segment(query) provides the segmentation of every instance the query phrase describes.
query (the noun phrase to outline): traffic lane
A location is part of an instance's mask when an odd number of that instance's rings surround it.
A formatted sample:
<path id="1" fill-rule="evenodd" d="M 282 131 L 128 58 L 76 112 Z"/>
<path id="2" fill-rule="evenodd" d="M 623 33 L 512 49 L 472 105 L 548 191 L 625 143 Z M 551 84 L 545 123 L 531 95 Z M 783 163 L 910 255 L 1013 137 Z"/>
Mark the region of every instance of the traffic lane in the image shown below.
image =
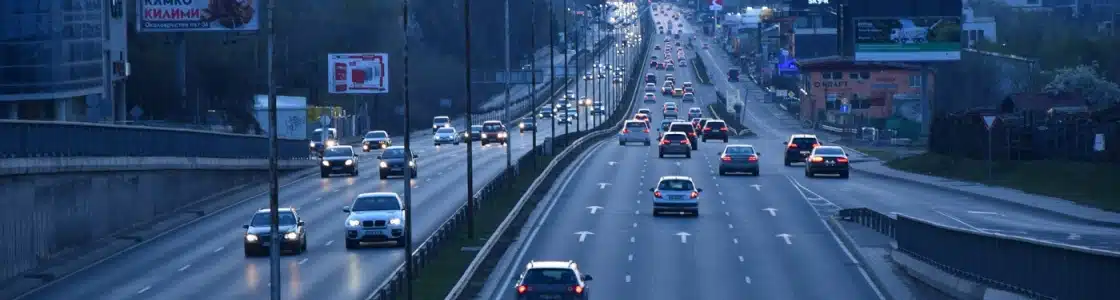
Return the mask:
<path id="1" fill-rule="evenodd" d="M 769 167 L 763 164 L 760 176 L 718 175 L 719 157 L 718 153 L 723 147 L 717 143 L 701 143 L 699 155 L 692 157 L 702 163 L 686 164 L 691 169 L 685 172 L 709 175 L 698 181 L 698 185 L 715 186 L 717 197 L 721 197 L 719 205 L 728 207 L 732 222 L 727 225 L 742 229 L 734 232 L 733 243 L 745 249 L 740 255 L 750 268 L 752 285 L 766 291 L 757 296 L 775 299 L 820 299 L 835 298 L 841 295 L 843 299 L 882 299 L 864 272 L 823 221 L 828 209 L 810 201 L 799 192 L 781 172 L 767 172 Z"/>
<path id="2" fill-rule="evenodd" d="M 857 174 L 846 180 L 835 180 L 831 178 L 807 179 L 796 180 L 807 189 L 824 196 L 822 203 L 840 208 L 865 207 L 884 213 L 896 212 L 955 227 L 1036 239 L 1106 250 L 1120 250 L 1120 229 L 1098 226 L 1025 209 L 1019 206 L 957 194 L 939 189 L 911 183 L 889 182 L 876 178 L 862 177 Z M 745 122 L 759 134 L 759 141 L 768 145 L 774 142 L 773 151 L 780 156 L 785 149 L 779 146 L 789 135 L 805 132 L 791 125 L 772 108 L 772 104 L 746 101 Z M 800 165 L 784 168 L 794 177 L 803 172 Z M 709 52 L 707 56 L 715 67 L 723 69 Z M 726 85 L 726 78 L 717 79 Z"/>

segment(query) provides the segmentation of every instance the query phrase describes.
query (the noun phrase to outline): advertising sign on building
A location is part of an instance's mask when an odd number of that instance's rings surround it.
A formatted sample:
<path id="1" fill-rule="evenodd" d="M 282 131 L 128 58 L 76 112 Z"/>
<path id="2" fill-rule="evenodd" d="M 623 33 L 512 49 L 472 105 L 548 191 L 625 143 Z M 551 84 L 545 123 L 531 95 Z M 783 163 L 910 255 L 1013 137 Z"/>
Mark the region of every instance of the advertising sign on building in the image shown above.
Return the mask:
<path id="1" fill-rule="evenodd" d="M 723 7 L 723 0 L 710 0 L 710 4 L 709 9 L 712 11 L 721 11 Z"/>
<path id="2" fill-rule="evenodd" d="M 905 18 L 855 18 L 855 60 L 860 61 L 888 61 L 911 62 L 934 61 L 953 61 L 960 60 L 961 44 L 961 25 L 959 17 L 909 17 Z"/>
<path id="3" fill-rule="evenodd" d="M 251 0 L 140 0 L 137 10 L 138 15 L 136 24 L 138 32 L 182 32 L 205 31 L 255 31 L 260 29 L 260 13 L 259 9 L 261 1 Z"/>
<path id="4" fill-rule="evenodd" d="M 380 94 L 389 92 L 388 53 L 337 53 L 328 55 L 328 87 L 330 94 Z"/>

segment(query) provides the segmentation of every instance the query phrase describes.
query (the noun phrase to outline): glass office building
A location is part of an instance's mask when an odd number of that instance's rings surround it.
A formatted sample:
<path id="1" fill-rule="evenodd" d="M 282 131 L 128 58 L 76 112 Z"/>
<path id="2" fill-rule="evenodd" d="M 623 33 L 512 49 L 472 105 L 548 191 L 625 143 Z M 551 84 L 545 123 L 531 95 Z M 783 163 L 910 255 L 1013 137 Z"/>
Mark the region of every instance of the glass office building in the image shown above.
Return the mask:
<path id="1" fill-rule="evenodd" d="M 103 91 L 103 45 L 107 39 L 103 26 L 103 3 L 98 0 L 0 0 L 0 118 L 71 120 L 83 114 L 89 94 L 99 96 Z"/>

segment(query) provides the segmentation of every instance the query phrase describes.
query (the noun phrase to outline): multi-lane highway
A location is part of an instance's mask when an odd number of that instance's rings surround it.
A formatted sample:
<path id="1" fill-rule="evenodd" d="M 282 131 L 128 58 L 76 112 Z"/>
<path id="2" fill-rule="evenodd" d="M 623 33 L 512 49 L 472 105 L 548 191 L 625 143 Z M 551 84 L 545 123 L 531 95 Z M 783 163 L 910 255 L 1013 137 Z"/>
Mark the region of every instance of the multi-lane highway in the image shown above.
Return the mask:
<path id="1" fill-rule="evenodd" d="M 879 299 L 878 293 L 829 231 L 813 208 L 781 171 L 782 165 L 777 159 L 764 160 L 762 177 L 720 177 L 716 173 L 717 154 L 725 144 L 721 142 L 702 143 L 692 158 L 657 158 L 657 146 L 620 146 L 608 139 L 581 157 L 550 194 L 550 202 L 522 248 L 513 250 L 515 260 L 497 280 L 512 282 L 529 260 L 575 260 L 583 271 L 594 276 L 588 293 L 596 299 L 839 299 Z M 690 176 L 702 191 L 699 217 L 651 216 L 650 188 L 654 187 L 660 177 L 668 175 Z M 713 86 L 697 85 L 698 106 L 702 108 L 716 100 Z M 497 284 L 499 290 L 490 298 L 505 299 L 515 293 L 508 284 Z M 679 81 L 692 81 L 691 66 L 673 71 Z M 661 121 L 659 102 L 648 107 L 654 111 L 653 125 Z M 662 15 L 654 18 L 665 23 L 669 18 Z M 651 71 L 663 79 L 666 71 Z M 762 157 L 778 156 L 781 152 L 773 151 Z M 682 104 L 682 110 L 694 105 Z M 663 41 L 659 35 L 653 43 Z"/>
<path id="2" fill-rule="evenodd" d="M 883 299 L 883 295 L 821 217 L 832 215 L 840 208 L 867 207 L 880 211 L 907 214 L 958 227 L 1034 237 L 1098 248 L 1120 248 L 1116 229 L 1095 227 L 1007 205 L 962 196 L 931 188 L 852 174 L 852 178 L 805 178 L 799 164 L 789 168 L 782 164 L 783 144 L 790 134 L 805 132 L 770 108 L 773 104 L 747 101 L 747 124 L 759 136 L 746 139 L 733 139 L 731 143 L 753 144 L 761 153 L 761 177 L 718 176 L 718 153 L 725 145 L 721 142 L 702 143 L 692 158 L 658 158 L 656 146 L 619 146 L 611 139 L 596 145 L 574 164 L 546 196 L 539 220 L 534 220 L 521 246 L 510 250 L 513 261 L 491 276 L 494 289 L 483 293 L 493 299 L 506 299 L 516 293 L 511 286 L 529 260 L 574 260 L 585 273 L 595 276 L 588 289 L 590 296 L 600 299 Z M 662 175 L 690 176 L 702 190 L 699 217 L 651 216 L 651 191 Z M 697 85 L 698 106 L 715 101 L 715 90 L 744 89 L 743 83 L 729 84 L 724 75 L 730 64 L 714 45 L 711 50 L 703 50 L 698 44 L 711 41 L 696 34 L 686 25 L 684 38 L 696 36 L 696 50 L 712 73 L 713 85 Z M 691 80 L 693 68 L 679 68 L 674 72 L 678 80 Z M 661 122 L 659 111 L 663 98 L 649 108 L 654 111 L 652 124 Z M 663 15 L 654 17 L 664 23 L 667 18 Z M 651 71 L 663 78 L 665 71 Z"/>
<path id="3" fill-rule="evenodd" d="M 269 258 L 265 257 L 245 257 L 242 250 L 244 231 L 241 227 L 257 209 L 267 207 L 267 196 L 257 196 L 221 211 L 217 211 L 195 223 L 186 226 L 24 295 L 22 299 L 268 299 Z M 343 246 L 345 214 L 340 210 L 360 193 L 383 191 L 402 193 L 405 179 L 378 180 L 376 152 L 361 153 L 359 161 L 361 174 L 357 177 L 301 178 L 280 188 L 280 206 L 296 208 L 307 223 L 308 253 L 282 257 L 282 291 L 284 299 L 363 299 L 395 269 L 405 255 L 401 248 L 375 248 L 348 250 Z M 413 189 L 413 240 L 420 243 L 466 200 L 466 145 L 434 147 L 429 133 L 414 135 L 411 146 L 418 155 L 418 178 L 409 181 Z M 480 188 L 503 169 L 506 158 L 506 146 L 481 146 L 474 145 L 475 189 Z M 531 148 L 532 132 L 518 133 L 515 124 L 509 124 L 513 161 L 526 154 Z M 538 144 L 551 134 L 551 120 L 543 120 L 539 123 Z M 608 78 L 591 81 L 589 86 L 599 85 L 602 89 L 622 87 Z M 580 86 L 579 96 L 594 97 L 591 91 Z M 612 47 L 604 55 L 616 55 Z M 630 58 L 619 58 L 617 62 L 630 62 Z M 573 132 L 578 128 L 573 123 L 568 129 Z M 580 114 L 582 126 L 586 114 Z M 565 131 L 559 126 L 558 135 Z"/>
<path id="4" fill-rule="evenodd" d="M 791 176 L 789 185 L 799 190 L 812 200 L 813 205 L 830 214 L 841 208 L 865 207 L 884 213 L 899 213 L 961 228 L 1025 237 L 1093 248 L 1117 251 L 1120 247 L 1120 229 L 1097 226 L 1027 209 L 1020 206 L 967 196 L 921 185 L 889 181 L 874 177 L 866 177 L 854 172 L 849 180 L 835 180 L 831 178 L 808 179 L 801 176 L 800 169 L 785 167 L 776 167 L 783 174 Z M 799 122 L 792 120 L 774 104 L 761 102 L 763 92 L 749 82 L 732 85 L 728 83 L 725 76 L 712 76 L 712 81 L 721 90 L 743 89 L 748 90 L 743 114 L 746 125 L 759 135 L 750 141 L 775 155 L 770 159 L 779 159 L 783 142 L 793 133 L 806 133 Z M 715 75 L 725 74 L 731 65 L 725 53 L 713 44 L 709 50 L 698 50 L 708 69 Z"/>

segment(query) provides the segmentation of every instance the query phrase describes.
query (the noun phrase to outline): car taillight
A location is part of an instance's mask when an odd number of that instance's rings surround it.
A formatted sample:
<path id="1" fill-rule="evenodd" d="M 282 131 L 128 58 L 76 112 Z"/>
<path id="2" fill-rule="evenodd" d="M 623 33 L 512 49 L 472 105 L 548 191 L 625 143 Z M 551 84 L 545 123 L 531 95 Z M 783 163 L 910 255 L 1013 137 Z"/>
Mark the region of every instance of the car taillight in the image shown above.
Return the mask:
<path id="1" fill-rule="evenodd" d="M 517 287 L 517 291 L 519 294 L 523 294 L 528 291 L 528 287 L 525 285 L 520 285 Z"/>
<path id="2" fill-rule="evenodd" d="M 660 191 L 655 191 L 654 193 L 654 197 L 657 198 L 662 198 L 662 195 Z"/>
<path id="3" fill-rule="evenodd" d="M 848 163 L 848 158 L 842 157 L 838 158 L 835 160 L 840 163 Z"/>
<path id="4" fill-rule="evenodd" d="M 812 144 L 812 148 L 815 148 L 821 146 L 817 143 L 813 143 L 815 144 Z"/>
<path id="5" fill-rule="evenodd" d="M 644 133 L 648 133 L 651 131 L 648 129 L 649 128 L 643 130 Z"/>
<path id="6" fill-rule="evenodd" d="M 667 145 L 671 142 L 669 140 L 665 139 L 664 138 L 661 142 L 662 145 Z"/>
<path id="7" fill-rule="evenodd" d="M 625 134 L 626 134 L 630 133 L 630 130 L 626 129 L 623 129 L 622 133 Z"/>
<path id="8" fill-rule="evenodd" d="M 710 132 L 711 130 L 711 128 L 704 128 L 703 131 L 706 132 Z"/>
<path id="9" fill-rule="evenodd" d="M 577 294 L 583 294 L 581 293 L 585 290 L 584 289 L 582 286 L 578 286 L 579 285 L 569 288 L 569 291 L 571 291 Z"/>
<path id="10" fill-rule="evenodd" d="M 817 156 L 815 156 L 811 158 L 812 163 L 813 162 L 821 162 L 823 161 L 823 157 Z"/>
<path id="11" fill-rule="evenodd" d="M 695 199 L 698 198 L 699 194 L 700 193 L 696 191 L 692 191 L 694 192 L 691 192 L 690 197 L 691 199 Z"/>
<path id="12" fill-rule="evenodd" d="M 722 161 L 728 162 L 732 160 L 731 157 L 727 155 L 723 155 L 721 158 Z"/>
<path id="13" fill-rule="evenodd" d="M 689 140 L 687 139 L 680 141 L 680 144 L 683 145 L 687 145 L 689 144 Z"/>
<path id="14" fill-rule="evenodd" d="M 726 132 L 727 130 L 728 132 L 728 128 L 724 127 L 719 129 L 721 130 L 720 131 Z"/>
<path id="15" fill-rule="evenodd" d="M 789 149 L 799 148 L 798 147 L 796 144 L 790 143 L 788 146 Z"/>
<path id="16" fill-rule="evenodd" d="M 749 161 L 754 162 L 758 161 L 758 156 L 756 155 L 751 155 L 748 159 Z"/>
<path id="17" fill-rule="evenodd" d="M 695 132 L 691 132 L 690 131 L 689 136 L 695 137 L 696 135 L 696 133 Z"/>

